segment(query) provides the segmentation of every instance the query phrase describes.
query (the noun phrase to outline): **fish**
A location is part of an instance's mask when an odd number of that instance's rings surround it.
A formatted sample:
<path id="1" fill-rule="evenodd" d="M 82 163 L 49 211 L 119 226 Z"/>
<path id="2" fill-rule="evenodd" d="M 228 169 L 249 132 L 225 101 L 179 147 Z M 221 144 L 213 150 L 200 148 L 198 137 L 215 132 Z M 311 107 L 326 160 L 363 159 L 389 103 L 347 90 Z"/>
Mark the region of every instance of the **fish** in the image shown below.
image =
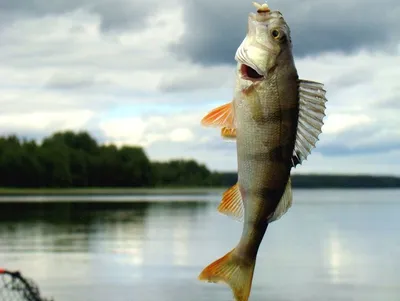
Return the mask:
<path id="1" fill-rule="evenodd" d="M 233 100 L 208 112 L 201 121 L 202 126 L 220 128 L 222 138 L 236 142 L 238 182 L 223 193 L 222 200 L 218 207 L 218 211 L 243 223 L 242 234 L 236 246 L 224 256 L 216 260 L 204 268 L 197 278 L 202 281 L 228 284 L 236 301 L 249 301 L 258 251 L 269 224 L 281 218 L 292 205 L 291 171 L 306 160 L 315 147 L 321 133 L 325 114 L 327 98 L 323 83 L 299 78 L 293 55 L 293 46 L 290 28 L 283 15 L 279 10 L 271 10 L 267 3 L 261 4 L 253 2 L 257 9 L 257 13 L 249 12 L 246 36 L 236 50 L 235 57 L 237 64 Z"/>

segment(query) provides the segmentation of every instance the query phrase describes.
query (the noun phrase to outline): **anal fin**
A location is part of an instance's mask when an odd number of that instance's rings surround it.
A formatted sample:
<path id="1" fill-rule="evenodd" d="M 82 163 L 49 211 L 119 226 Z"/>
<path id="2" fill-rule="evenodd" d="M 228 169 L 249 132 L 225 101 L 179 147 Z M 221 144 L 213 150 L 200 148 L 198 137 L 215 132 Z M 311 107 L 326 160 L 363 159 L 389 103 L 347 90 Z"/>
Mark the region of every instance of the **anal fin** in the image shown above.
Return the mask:
<path id="1" fill-rule="evenodd" d="M 283 216 L 288 210 L 292 205 L 292 191 L 291 178 L 289 177 L 285 190 L 273 214 L 268 220 L 269 224 L 277 220 Z"/>
<path id="2" fill-rule="evenodd" d="M 223 214 L 227 215 L 240 222 L 244 222 L 244 205 L 241 193 L 240 192 L 238 183 L 237 183 L 225 192 L 224 192 L 222 200 L 218 207 L 218 211 Z M 291 179 L 290 176 L 286 185 L 285 190 L 273 214 L 268 218 L 268 222 L 271 223 L 281 218 L 289 209 L 292 205 L 292 188 Z"/>

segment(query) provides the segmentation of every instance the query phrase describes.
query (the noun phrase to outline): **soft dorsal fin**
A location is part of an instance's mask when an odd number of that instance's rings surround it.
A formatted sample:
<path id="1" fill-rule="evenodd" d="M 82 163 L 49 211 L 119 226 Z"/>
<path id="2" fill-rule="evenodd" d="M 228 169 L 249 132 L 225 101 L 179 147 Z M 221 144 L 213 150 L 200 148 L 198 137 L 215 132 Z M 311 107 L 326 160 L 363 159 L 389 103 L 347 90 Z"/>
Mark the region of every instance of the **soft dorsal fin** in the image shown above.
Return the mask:
<path id="1" fill-rule="evenodd" d="M 304 80 L 299 80 L 299 113 L 297 131 L 294 151 L 293 152 L 292 163 L 294 167 L 307 159 L 319 138 L 317 137 L 322 133 L 323 119 L 325 116 L 325 104 L 327 100 L 325 97 L 326 92 L 323 88 L 324 84 L 316 82 Z"/>

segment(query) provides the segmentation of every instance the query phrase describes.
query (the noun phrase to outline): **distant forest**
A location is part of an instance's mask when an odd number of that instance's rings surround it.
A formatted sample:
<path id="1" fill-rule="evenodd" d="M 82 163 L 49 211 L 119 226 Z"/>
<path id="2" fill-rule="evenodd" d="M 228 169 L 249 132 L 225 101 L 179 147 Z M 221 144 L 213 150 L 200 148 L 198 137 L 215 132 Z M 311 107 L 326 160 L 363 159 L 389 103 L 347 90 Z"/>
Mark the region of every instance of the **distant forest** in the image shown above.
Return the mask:
<path id="1" fill-rule="evenodd" d="M 88 132 L 78 132 L 67 131 L 56 133 L 46 138 L 41 143 L 12 136 L 0 137 L 0 187 L 29 188 L 109 187 L 227 187 L 236 183 L 237 177 L 236 172 L 228 173 L 212 172 L 204 165 L 192 160 L 173 160 L 166 162 L 151 162 L 142 147 L 124 146 L 119 148 L 114 145 L 100 145 Z M 299 188 L 347 188 L 382 187 L 400 187 L 400 178 L 391 177 L 330 175 L 293 175 L 293 186 Z"/>

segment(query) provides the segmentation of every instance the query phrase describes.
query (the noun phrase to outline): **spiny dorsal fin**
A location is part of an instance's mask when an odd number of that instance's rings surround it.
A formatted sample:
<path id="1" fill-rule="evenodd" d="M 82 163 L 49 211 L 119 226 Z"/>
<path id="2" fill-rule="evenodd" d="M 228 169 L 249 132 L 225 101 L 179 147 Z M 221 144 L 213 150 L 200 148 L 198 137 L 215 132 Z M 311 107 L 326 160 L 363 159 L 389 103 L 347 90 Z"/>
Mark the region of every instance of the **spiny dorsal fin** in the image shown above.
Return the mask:
<path id="1" fill-rule="evenodd" d="M 325 97 L 326 92 L 323 88 L 324 84 L 316 82 L 304 80 L 299 80 L 299 112 L 297 132 L 294 150 L 292 160 L 293 168 L 307 159 L 319 138 L 318 138 L 322 131 L 323 119 L 325 116 L 325 104 L 327 100 Z"/>

